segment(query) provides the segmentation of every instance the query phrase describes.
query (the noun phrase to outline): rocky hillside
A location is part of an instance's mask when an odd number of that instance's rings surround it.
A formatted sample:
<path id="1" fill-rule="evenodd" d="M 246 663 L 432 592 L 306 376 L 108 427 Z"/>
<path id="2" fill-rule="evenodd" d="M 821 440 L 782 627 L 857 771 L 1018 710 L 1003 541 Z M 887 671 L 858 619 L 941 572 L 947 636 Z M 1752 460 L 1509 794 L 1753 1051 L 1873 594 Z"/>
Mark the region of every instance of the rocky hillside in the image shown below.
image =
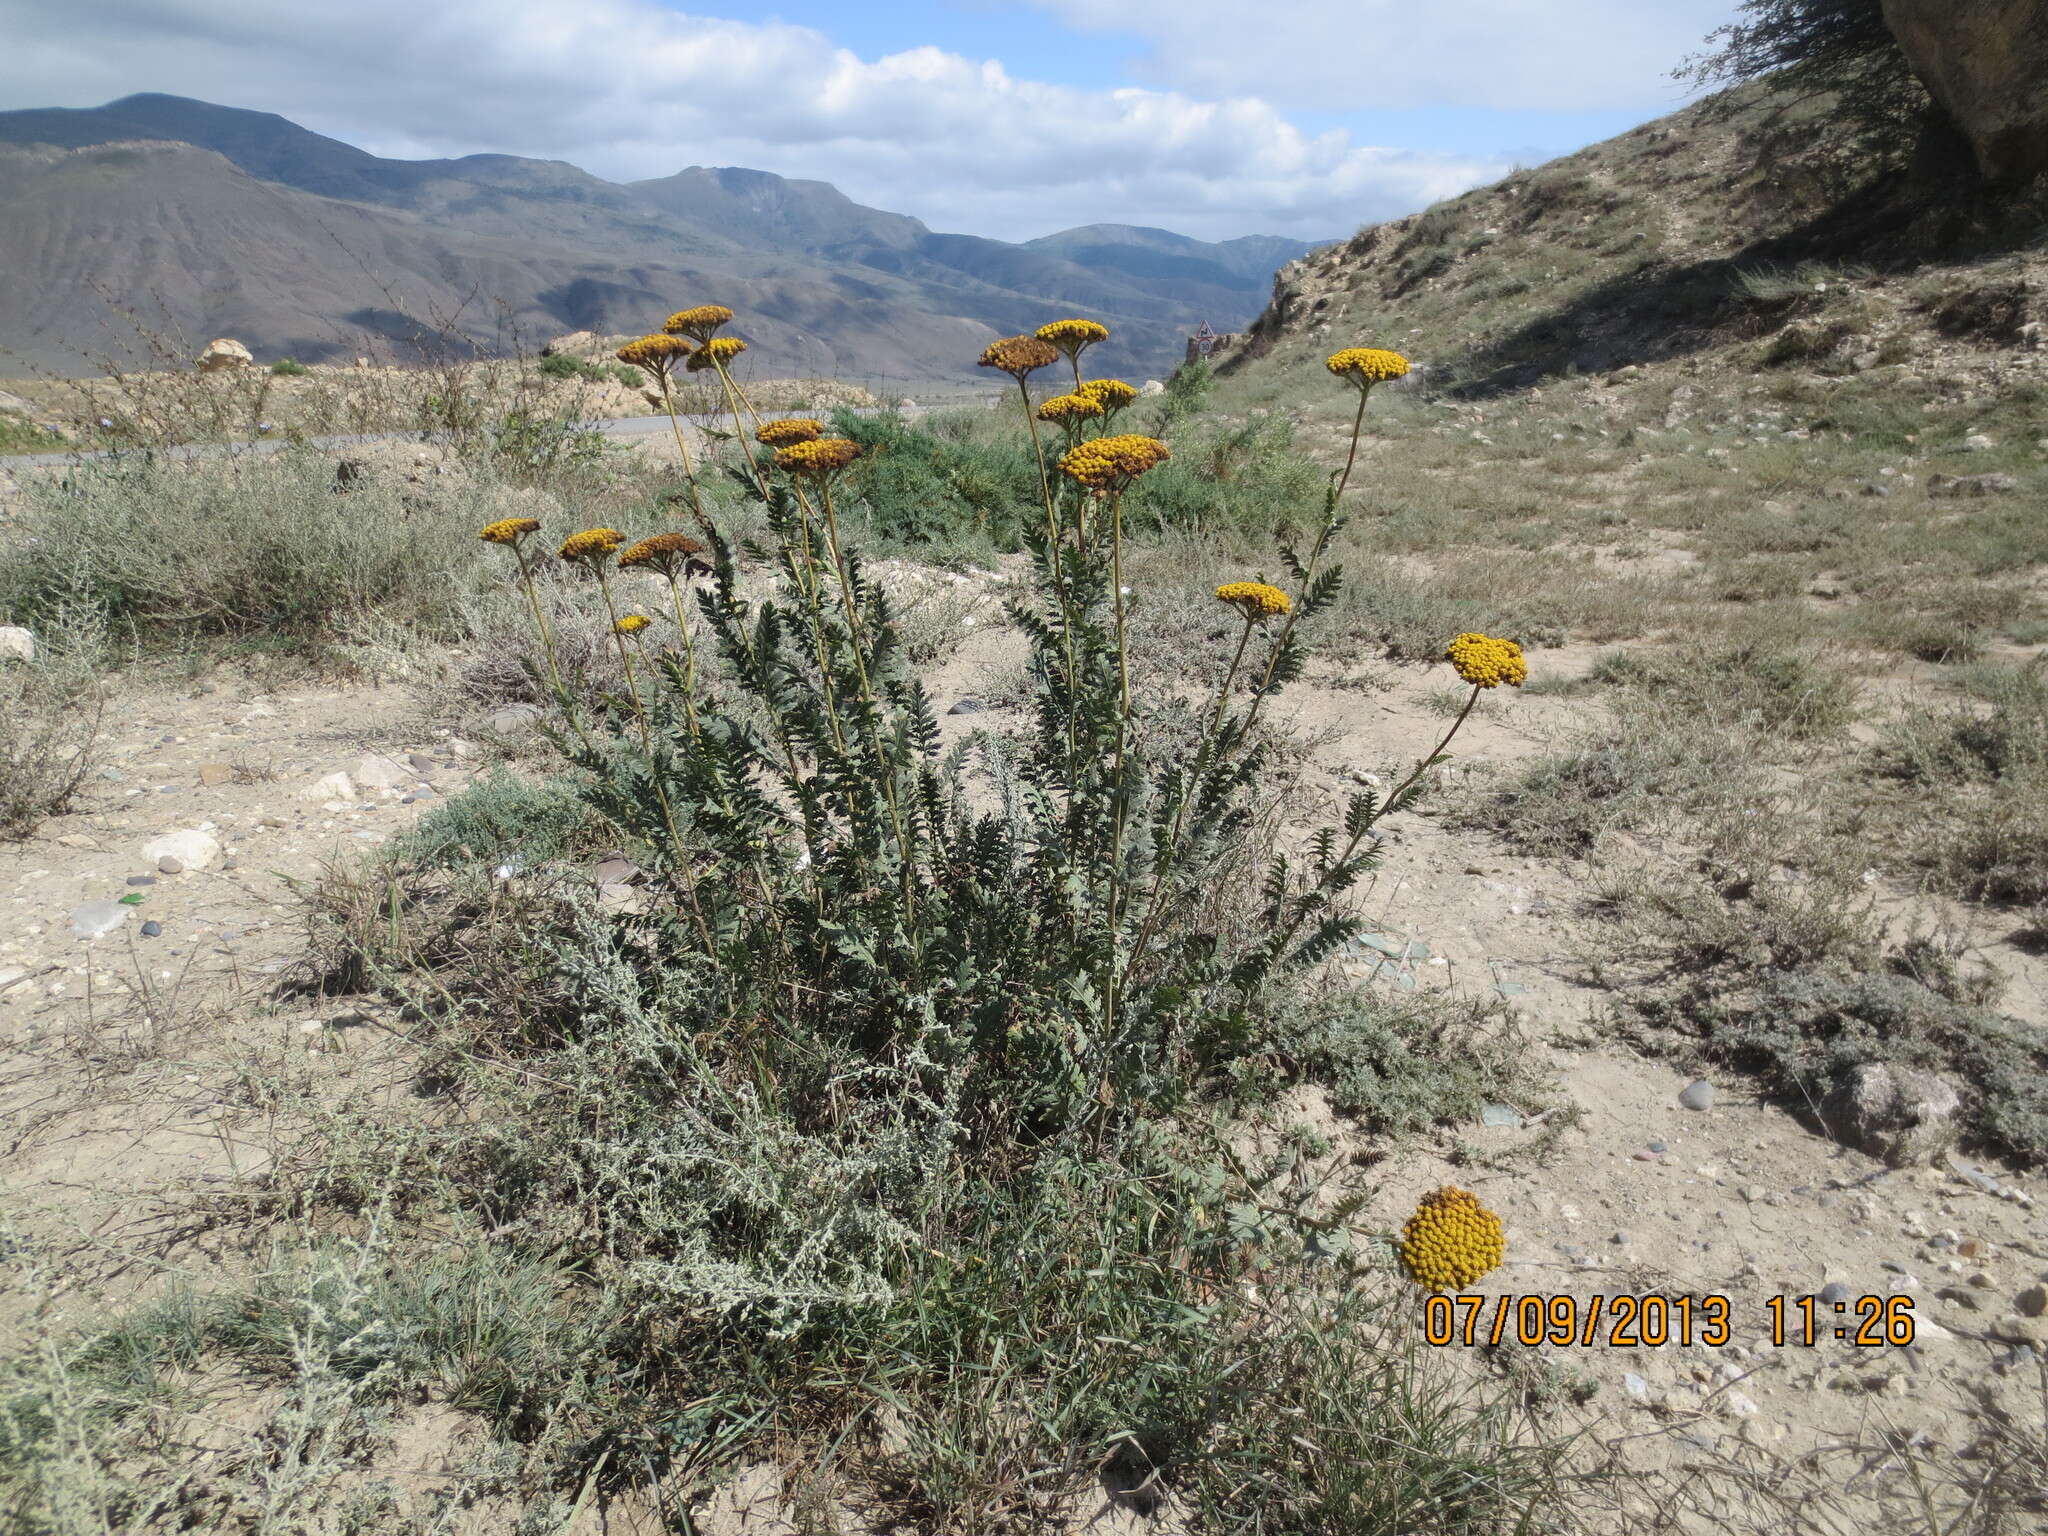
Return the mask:
<path id="1" fill-rule="evenodd" d="M 1603 373 L 1712 354 L 1747 370 L 1787 366 L 1841 373 L 1951 356 L 1996 374 L 2033 372 L 2048 295 L 2048 256 L 2039 248 L 2040 192 L 1946 196 L 1926 180 L 1877 174 L 1833 141 L 1823 105 L 1752 87 L 1723 94 L 1609 140 L 1317 251 L 1281 269 L 1267 310 L 1220 355 L 1225 374 L 1309 368 L 1335 345 L 1384 344 L 1425 362 L 1431 388 L 1471 399 L 1520 390 L 1557 375 Z"/>
<path id="2" fill-rule="evenodd" d="M 965 376 L 986 339 L 1042 322 L 1049 309 L 1072 308 L 1104 318 L 1117 334 L 1102 364 L 1141 376 L 1171 368 L 1200 321 L 1231 330 L 1255 313 L 1279 264 L 1311 249 L 1306 243 L 1266 236 L 1212 244 L 1156 230 L 1099 224 L 1019 244 L 933 231 L 916 219 L 859 205 L 828 184 L 736 168 L 691 167 L 666 178 L 616 185 L 564 163 L 495 155 L 420 161 L 386 160 L 274 116 L 162 95 L 135 95 L 99 108 L 0 112 L 0 267 L 10 274 L 0 305 L 0 345 L 26 365 L 75 372 L 132 337 L 132 323 L 109 308 L 110 297 L 196 340 L 231 334 L 269 357 L 344 358 L 382 345 L 402 352 L 425 320 L 448 319 L 460 338 L 490 348 L 513 329 L 540 338 L 566 330 L 639 331 L 676 307 L 714 297 L 742 312 L 759 367 L 777 374 Z"/>

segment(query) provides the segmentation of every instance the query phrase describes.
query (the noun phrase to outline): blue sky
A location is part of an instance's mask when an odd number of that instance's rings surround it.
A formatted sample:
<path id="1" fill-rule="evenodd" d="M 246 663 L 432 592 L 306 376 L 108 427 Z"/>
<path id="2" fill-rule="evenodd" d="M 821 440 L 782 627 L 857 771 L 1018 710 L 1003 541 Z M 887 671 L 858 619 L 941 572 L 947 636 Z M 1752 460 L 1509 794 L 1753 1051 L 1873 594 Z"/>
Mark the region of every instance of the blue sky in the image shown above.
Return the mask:
<path id="1" fill-rule="evenodd" d="M 281 7 L 272 0 L 102 0 L 88 9 L 48 0 L 0 0 L 0 107 L 97 104 L 134 91 L 165 91 L 272 112 L 384 155 L 433 156 L 489 151 L 562 159 L 616 180 L 665 175 L 690 164 L 739 165 L 833 182 L 859 201 L 920 217 L 936 228 L 1018 240 L 1091 221 L 1151 224 L 1210 239 L 1255 233 L 1335 238 L 1676 109 L 1688 98 L 1669 71 L 1735 12 L 1737 0 L 897 0 L 891 4 L 782 0 L 765 12 L 720 0 L 368 0 Z"/>

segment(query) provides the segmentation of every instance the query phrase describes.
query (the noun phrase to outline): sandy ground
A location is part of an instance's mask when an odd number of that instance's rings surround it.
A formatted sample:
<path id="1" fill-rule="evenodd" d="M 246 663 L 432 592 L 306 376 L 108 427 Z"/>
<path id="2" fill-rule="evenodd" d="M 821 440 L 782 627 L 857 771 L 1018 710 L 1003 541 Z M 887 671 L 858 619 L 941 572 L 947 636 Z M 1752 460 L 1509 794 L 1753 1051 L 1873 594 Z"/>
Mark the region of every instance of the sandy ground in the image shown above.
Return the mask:
<path id="1" fill-rule="evenodd" d="M 1361 1229 L 1394 1228 L 1423 1191 L 1447 1181 L 1474 1188 L 1507 1222 L 1509 1263 L 1480 1287 L 1487 1298 L 1569 1297 L 1583 1325 L 1596 1298 L 1655 1293 L 1725 1310 L 1729 1340 L 1644 1346 L 1516 1344 L 1441 1349 L 1447 1370 L 1543 1374 L 1560 1392 L 1559 1420 L 1586 1430 L 1578 1454 L 1624 1471 L 1598 1524 L 1611 1530 L 1775 1530 L 1770 1491 L 1827 1488 L 1851 1521 L 1886 1530 L 1905 1488 L 1902 1457 L 1965 1457 L 1999 1416 L 2043 1434 L 2041 1382 L 2027 1351 L 2048 1345 L 2048 1239 L 2034 1181 L 1988 1166 L 2000 1196 L 1949 1164 L 1893 1171 L 1832 1141 L 1814 1118 L 1722 1077 L 1706 1110 L 1679 1105 L 1690 1076 L 1614 1045 L 1596 1023 L 1608 996 L 1585 983 L 1577 957 L 1596 939 L 1574 915 L 1583 880 L 1417 814 L 1394 819 L 1383 865 L 1362 899 L 1376 934 L 1343 963 L 1374 986 L 1498 997 L 1512 1008 L 1550 1092 L 1419 1144 L 1379 1147 L 1307 1093 L 1297 1111 L 1331 1139 L 1332 1192 L 1365 1191 Z M 0 1090 L 10 1228 L 85 1303 L 133 1298 L 175 1271 L 200 1278 L 233 1261 L 233 1203 L 268 1157 L 270 1112 L 251 1080 L 281 1070 L 344 1092 L 393 1069 L 376 1007 L 275 995 L 304 948 L 299 884 L 388 840 L 480 770 L 487 746 L 420 717 L 403 690 L 306 686 L 272 694 L 225 674 L 179 690 L 123 695 L 109 713 L 107 750 L 78 807 L 0 853 Z M 1319 743 L 1304 791 L 1334 807 L 1359 774 L 1383 774 L 1426 751 L 1446 722 L 1422 700 L 1446 683 L 1442 668 L 1401 667 L 1375 692 L 1319 679 L 1285 696 L 1284 717 Z M 1515 696 L 1480 713 L 1459 739 L 1459 763 L 1473 773 L 1541 751 L 1584 705 L 1574 699 Z M 975 694 L 1019 656 L 1018 636 L 989 622 L 928 678 L 940 709 Z M 757 1468 L 701 1513 L 700 1530 L 793 1531 L 774 1507 L 772 1474 Z M 1910 1299 L 1914 1342 L 1860 1348 L 1829 1336 L 1865 1297 Z M 458 1416 L 424 1410 L 402 1439 L 420 1478 L 449 1475 L 468 1429 Z M 1843 1286 L 1844 1318 L 1824 1304 L 1818 1341 L 1773 1343 L 1768 1302 Z M 2048 986 L 2042 962 L 2000 951 L 2008 1011 L 2039 1020 Z M 10 1334 L 61 1322 L 68 1304 L 43 1300 L 33 1321 L 19 1289 L 0 1314 Z M 74 913 L 139 896 L 106 934 L 80 937 Z M 1111 1502 L 1075 1514 L 1076 1527 L 1152 1526 Z M 654 1529 L 622 1507 L 605 1524 L 593 1508 L 578 1531 Z M 1545 672 L 1584 667 L 1594 647 L 1538 653 Z M 1004 718 L 999 709 L 944 717 L 948 736 Z M 165 864 L 155 840 L 181 832 L 197 855 Z"/>

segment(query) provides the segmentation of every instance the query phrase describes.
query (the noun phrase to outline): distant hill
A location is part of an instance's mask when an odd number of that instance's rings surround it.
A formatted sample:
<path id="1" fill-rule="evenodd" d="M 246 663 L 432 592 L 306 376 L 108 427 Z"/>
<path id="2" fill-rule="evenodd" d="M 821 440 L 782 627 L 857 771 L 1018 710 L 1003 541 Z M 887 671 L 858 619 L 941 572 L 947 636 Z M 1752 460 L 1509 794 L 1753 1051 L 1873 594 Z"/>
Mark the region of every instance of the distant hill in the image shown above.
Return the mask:
<path id="1" fill-rule="evenodd" d="M 965 377 L 985 341 L 1073 310 L 1104 320 L 1115 334 L 1097 355 L 1104 370 L 1160 377 L 1181 359 L 1185 336 L 1205 319 L 1220 332 L 1239 329 L 1265 302 L 1276 268 L 1315 249 L 1309 243 L 1261 235 L 1213 244 L 1155 229 L 1096 224 L 1018 244 L 933 231 L 917 219 L 859 205 L 830 185 L 746 169 L 689 167 L 671 176 L 618 185 L 561 162 L 497 155 L 414 161 L 384 159 L 272 115 L 160 94 L 138 94 L 92 109 L 31 109 L 0 114 L 0 371 L 24 365 L 81 372 L 132 339 L 133 323 L 110 314 L 104 294 L 115 295 L 149 325 L 173 328 L 196 342 L 232 334 L 265 359 L 288 354 L 309 361 L 353 354 L 376 342 L 403 354 L 425 320 L 461 314 L 456 327 L 478 349 L 501 347 L 512 330 L 533 341 L 567 330 L 628 331 L 652 326 L 677 306 L 716 300 L 739 310 L 755 371 Z"/>

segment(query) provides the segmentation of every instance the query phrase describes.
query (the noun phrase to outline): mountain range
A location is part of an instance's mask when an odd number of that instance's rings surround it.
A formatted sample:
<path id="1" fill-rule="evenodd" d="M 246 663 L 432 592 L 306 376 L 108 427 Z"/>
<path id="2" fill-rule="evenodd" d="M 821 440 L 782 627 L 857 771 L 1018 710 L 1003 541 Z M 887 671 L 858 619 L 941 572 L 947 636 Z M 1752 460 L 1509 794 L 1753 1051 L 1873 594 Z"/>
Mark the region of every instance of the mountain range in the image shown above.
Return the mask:
<path id="1" fill-rule="evenodd" d="M 964 378 L 985 342 L 1072 312 L 1103 320 L 1114 334 L 1096 353 L 1102 371 L 1160 376 L 1183 358 L 1186 336 L 1202 322 L 1232 332 L 1261 310 L 1277 269 L 1317 246 L 1269 235 L 1208 243 L 1157 229 L 1098 223 L 1020 243 L 936 232 L 917 219 L 859 205 L 829 184 L 738 168 L 690 167 L 663 178 L 614 184 L 564 162 L 485 154 L 438 160 L 387 160 L 274 115 L 161 94 L 137 94 L 97 108 L 0 111 L 0 371 L 90 372 L 134 349 L 138 331 L 238 338 L 262 360 L 289 355 L 311 363 L 371 351 L 418 356 L 423 322 L 446 344 L 489 351 L 570 331 L 653 330 L 673 309 L 709 301 L 733 307 L 756 373 Z"/>

